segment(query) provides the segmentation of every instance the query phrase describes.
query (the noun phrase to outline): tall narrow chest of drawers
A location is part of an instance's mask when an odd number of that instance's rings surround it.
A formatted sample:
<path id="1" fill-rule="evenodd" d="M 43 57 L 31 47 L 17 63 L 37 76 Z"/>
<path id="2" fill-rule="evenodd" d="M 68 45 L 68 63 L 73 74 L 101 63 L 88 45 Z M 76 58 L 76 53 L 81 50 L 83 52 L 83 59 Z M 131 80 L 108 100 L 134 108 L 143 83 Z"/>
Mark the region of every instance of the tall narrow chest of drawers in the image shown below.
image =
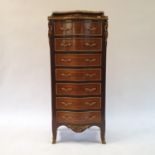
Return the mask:
<path id="1" fill-rule="evenodd" d="M 48 17 L 49 23 L 49 33 L 50 54 L 51 60 L 51 67 L 52 109 L 52 121 L 53 143 L 56 143 L 57 130 L 59 126 L 64 125 L 76 132 L 82 132 L 88 128 L 92 126 L 97 126 L 100 128 L 101 138 L 102 143 L 105 143 L 105 88 L 106 66 L 106 55 L 107 35 L 107 31 L 108 19 L 103 12 L 75 11 L 70 12 L 55 12 L 50 16 Z"/>

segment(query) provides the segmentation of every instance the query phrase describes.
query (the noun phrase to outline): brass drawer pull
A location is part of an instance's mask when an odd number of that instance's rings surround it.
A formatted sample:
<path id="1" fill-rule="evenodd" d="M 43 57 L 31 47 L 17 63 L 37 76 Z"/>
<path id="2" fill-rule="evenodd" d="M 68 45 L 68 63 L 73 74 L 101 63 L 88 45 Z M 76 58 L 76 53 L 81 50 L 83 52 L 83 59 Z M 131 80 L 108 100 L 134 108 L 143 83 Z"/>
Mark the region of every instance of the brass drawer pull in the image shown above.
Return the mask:
<path id="1" fill-rule="evenodd" d="M 91 78 L 95 76 L 95 74 L 91 73 L 93 74 L 89 73 L 88 73 L 83 76 Z"/>
<path id="2" fill-rule="evenodd" d="M 71 62 L 71 59 L 69 58 L 62 58 L 61 61 L 64 62 L 69 62 L 67 63 Z"/>
<path id="3" fill-rule="evenodd" d="M 72 90 L 72 88 L 61 88 L 62 91 L 68 92 Z"/>
<path id="4" fill-rule="evenodd" d="M 96 104 L 98 102 L 85 102 L 85 106 L 86 105 L 92 106 Z"/>
<path id="5" fill-rule="evenodd" d="M 69 73 L 61 73 L 61 76 L 66 77 L 70 77 L 72 75 Z"/>
<path id="6" fill-rule="evenodd" d="M 97 60 L 94 58 L 86 58 L 85 61 L 91 63 L 91 62 L 95 62 Z"/>
<path id="7" fill-rule="evenodd" d="M 62 118 L 66 120 L 67 122 L 67 120 L 71 120 L 73 118 L 71 116 L 67 115 L 63 115 Z"/>
<path id="8" fill-rule="evenodd" d="M 85 121 L 91 120 L 95 118 L 97 116 L 93 115 L 88 115 L 90 116 L 86 116 L 82 119 Z"/>
<path id="9" fill-rule="evenodd" d="M 98 44 L 95 43 L 92 43 L 86 42 L 84 45 L 87 47 L 94 47 Z"/>
<path id="10" fill-rule="evenodd" d="M 96 29 L 96 27 L 91 26 L 86 28 L 88 29 L 86 30 L 91 31 L 95 31 Z"/>
<path id="11" fill-rule="evenodd" d="M 85 88 L 85 91 L 89 93 L 93 92 L 97 89 L 95 88 Z"/>
<path id="12" fill-rule="evenodd" d="M 73 43 L 69 42 L 62 41 L 60 45 L 62 47 L 71 47 L 73 45 L 71 44 Z"/>
<path id="13" fill-rule="evenodd" d="M 85 116 L 83 119 L 83 121 L 93 120 L 96 116 L 94 115 L 87 115 L 89 116 Z"/>
<path id="14" fill-rule="evenodd" d="M 87 117 L 89 118 L 87 119 L 91 120 L 95 118 L 97 116 L 93 115 L 91 115 Z"/>
<path id="15" fill-rule="evenodd" d="M 62 31 L 71 31 L 73 29 L 70 27 L 71 28 L 63 27 L 58 28 Z"/>
<path id="16" fill-rule="evenodd" d="M 62 102 L 60 103 L 66 106 L 72 105 L 72 103 L 70 102 Z"/>

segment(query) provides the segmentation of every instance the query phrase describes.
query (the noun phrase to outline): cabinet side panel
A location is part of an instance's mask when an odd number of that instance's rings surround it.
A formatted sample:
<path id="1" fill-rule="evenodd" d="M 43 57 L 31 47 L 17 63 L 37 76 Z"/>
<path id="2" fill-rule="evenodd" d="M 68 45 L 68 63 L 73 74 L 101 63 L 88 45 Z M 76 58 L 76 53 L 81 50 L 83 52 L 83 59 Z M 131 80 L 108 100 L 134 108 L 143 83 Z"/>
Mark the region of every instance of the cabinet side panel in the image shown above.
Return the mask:
<path id="1" fill-rule="evenodd" d="M 56 140 L 56 132 L 57 128 L 56 121 L 56 104 L 55 106 L 56 101 L 55 86 L 55 59 L 54 44 L 54 22 L 53 20 L 49 20 L 48 26 L 49 26 L 48 36 L 49 36 L 50 53 L 50 60 L 51 76 L 51 105 L 52 117 L 51 115 L 52 124 L 53 140 Z"/>
<path id="2" fill-rule="evenodd" d="M 102 138 L 105 139 L 105 134 L 106 120 L 105 122 L 106 118 L 105 120 L 106 114 L 105 115 L 106 107 L 106 56 L 107 40 L 107 22 L 108 22 L 107 20 L 103 20 L 103 24 L 102 22 L 103 28 L 103 40 L 102 45 L 103 43 L 102 59 L 102 91 L 101 89 L 102 93 L 101 97 L 102 99 L 102 103 L 101 110 L 102 112 L 101 123 L 102 121 L 101 126 L 101 131 L 102 129 L 101 134 Z"/>

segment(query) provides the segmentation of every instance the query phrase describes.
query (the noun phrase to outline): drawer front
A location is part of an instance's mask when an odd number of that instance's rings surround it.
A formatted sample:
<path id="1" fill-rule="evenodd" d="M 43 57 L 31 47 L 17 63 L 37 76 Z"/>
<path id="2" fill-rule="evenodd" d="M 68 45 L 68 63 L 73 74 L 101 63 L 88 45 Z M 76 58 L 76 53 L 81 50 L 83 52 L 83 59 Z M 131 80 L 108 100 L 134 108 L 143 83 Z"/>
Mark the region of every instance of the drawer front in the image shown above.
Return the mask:
<path id="1" fill-rule="evenodd" d="M 101 54 L 56 54 L 55 56 L 55 60 L 56 66 L 65 66 L 69 67 L 74 66 L 72 67 L 76 66 L 74 67 L 79 66 L 83 67 L 92 66 L 101 66 Z"/>
<path id="2" fill-rule="evenodd" d="M 55 38 L 55 51 L 65 51 L 63 52 L 68 51 L 101 51 L 102 49 L 102 39 L 100 38 Z"/>
<path id="3" fill-rule="evenodd" d="M 61 111 L 57 111 L 56 114 L 57 122 L 60 123 L 64 123 L 79 124 L 97 123 L 100 123 L 101 121 L 101 113 L 98 111 L 81 112 L 75 112 Z"/>
<path id="4" fill-rule="evenodd" d="M 99 83 L 89 83 L 85 84 L 77 83 L 79 84 L 65 83 L 57 83 L 56 86 L 56 94 L 59 95 L 78 95 L 82 96 L 87 95 L 100 95 L 101 93 L 101 84 Z"/>
<path id="5" fill-rule="evenodd" d="M 68 20 L 64 21 L 56 21 L 54 24 L 54 34 L 57 35 L 102 35 L 102 23 L 100 22 L 96 22 L 91 20 L 79 21 L 75 21 Z"/>
<path id="6" fill-rule="evenodd" d="M 70 110 L 84 110 L 95 109 L 97 110 L 98 108 L 98 111 L 101 107 L 101 98 L 99 97 L 93 97 L 81 98 L 65 97 L 57 97 L 56 100 L 56 107 L 57 109 Z"/>
<path id="7" fill-rule="evenodd" d="M 101 80 L 101 69 L 56 69 L 56 80 L 61 81 L 97 81 Z"/>

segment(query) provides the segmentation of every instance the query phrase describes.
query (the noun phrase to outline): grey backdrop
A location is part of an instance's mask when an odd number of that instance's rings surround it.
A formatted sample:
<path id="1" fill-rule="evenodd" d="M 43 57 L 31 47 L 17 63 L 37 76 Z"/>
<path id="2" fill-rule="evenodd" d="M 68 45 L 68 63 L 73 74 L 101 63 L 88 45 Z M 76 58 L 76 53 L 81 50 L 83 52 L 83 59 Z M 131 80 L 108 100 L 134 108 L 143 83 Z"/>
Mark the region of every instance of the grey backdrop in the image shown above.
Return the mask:
<path id="1" fill-rule="evenodd" d="M 155 72 L 155 52 L 154 48 L 155 42 L 155 20 L 154 16 L 155 12 L 155 0 L 149 0 L 80 0 L 1 0 L 0 11 L 0 147 L 0 154 L 38 154 L 60 154 L 69 152 L 73 154 L 88 154 L 92 153 L 103 154 L 130 154 L 134 155 L 141 154 L 151 155 L 155 154 L 155 150 L 154 146 L 155 142 Z M 106 139 L 108 144 L 103 146 L 98 143 L 99 139 L 99 132 L 98 128 L 93 128 L 81 134 L 75 135 L 72 131 L 62 128 L 58 134 L 58 144 L 54 146 L 50 144 L 51 135 L 50 100 L 50 61 L 49 54 L 47 16 L 51 14 L 55 10 L 103 10 L 109 17 L 109 32 L 107 54 L 107 92 L 106 96 L 107 104 L 107 109 L 106 113 L 107 125 Z"/>

